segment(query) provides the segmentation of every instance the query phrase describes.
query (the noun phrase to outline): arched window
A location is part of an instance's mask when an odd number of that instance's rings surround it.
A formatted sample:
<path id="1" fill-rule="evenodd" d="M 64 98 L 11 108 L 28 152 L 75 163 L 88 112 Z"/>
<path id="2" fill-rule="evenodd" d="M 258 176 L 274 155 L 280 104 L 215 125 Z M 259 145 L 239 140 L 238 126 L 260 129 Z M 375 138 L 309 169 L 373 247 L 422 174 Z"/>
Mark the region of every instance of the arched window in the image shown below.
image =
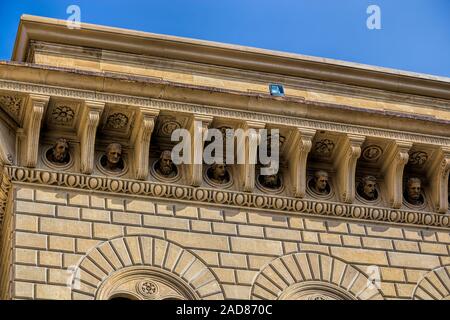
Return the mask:
<path id="1" fill-rule="evenodd" d="M 162 269 L 146 266 L 133 266 L 116 271 L 101 284 L 96 295 L 96 299 L 103 300 L 121 300 L 125 299 L 130 300 L 188 300 L 198 299 L 197 296 L 182 279 Z"/>

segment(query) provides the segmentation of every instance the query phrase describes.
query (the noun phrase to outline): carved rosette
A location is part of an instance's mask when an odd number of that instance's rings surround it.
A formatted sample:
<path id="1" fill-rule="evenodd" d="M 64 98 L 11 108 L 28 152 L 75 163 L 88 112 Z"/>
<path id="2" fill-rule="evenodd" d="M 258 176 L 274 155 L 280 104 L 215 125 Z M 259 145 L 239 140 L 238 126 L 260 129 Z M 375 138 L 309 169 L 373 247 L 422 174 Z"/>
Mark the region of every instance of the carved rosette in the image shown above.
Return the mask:
<path id="1" fill-rule="evenodd" d="M 159 134 L 164 137 L 171 137 L 171 136 L 173 132 L 174 131 L 181 128 L 181 124 L 178 122 L 174 120 L 168 120 L 162 124 L 160 129 Z"/>
<path id="2" fill-rule="evenodd" d="M 320 156 L 323 157 L 331 157 L 332 154 L 334 150 L 335 146 L 334 142 L 329 139 L 324 139 L 317 142 L 316 141 L 315 148 L 315 153 Z"/>
<path id="3" fill-rule="evenodd" d="M 139 282 L 138 282 L 136 286 L 137 291 L 144 296 L 150 298 L 154 297 L 158 294 L 159 290 L 159 288 L 157 284 L 153 281 L 149 280 L 144 280 Z"/>
<path id="4" fill-rule="evenodd" d="M 362 158 L 366 161 L 370 162 L 374 162 L 378 160 L 381 156 L 383 153 L 383 152 L 382 148 L 376 145 L 371 145 L 364 148 L 364 149 L 362 153 Z"/>
<path id="5" fill-rule="evenodd" d="M 428 156 L 427 153 L 419 151 L 415 151 L 417 152 L 414 152 L 409 155 L 409 159 L 408 163 L 414 166 L 423 166 L 426 162 L 428 160 Z"/>
<path id="6" fill-rule="evenodd" d="M 122 129 L 126 127 L 128 123 L 128 118 L 125 114 L 121 113 L 115 113 L 110 115 L 109 115 L 106 123 L 106 127 L 112 129 Z"/>
<path id="7" fill-rule="evenodd" d="M 69 124 L 73 121 L 75 114 L 74 110 L 71 108 L 67 106 L 57 106 L 52 112 L 52 118 L 55 123 L 64 125 Z"/>

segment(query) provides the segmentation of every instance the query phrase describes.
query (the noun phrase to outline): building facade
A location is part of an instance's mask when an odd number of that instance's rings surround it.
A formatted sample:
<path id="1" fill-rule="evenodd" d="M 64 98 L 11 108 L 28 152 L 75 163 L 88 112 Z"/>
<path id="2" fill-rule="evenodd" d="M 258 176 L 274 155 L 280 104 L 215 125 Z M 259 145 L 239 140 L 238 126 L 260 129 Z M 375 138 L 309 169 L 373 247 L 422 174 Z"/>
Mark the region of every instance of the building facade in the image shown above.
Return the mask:
<path id="1" fill-rule="evenodd" d="M 23 15 L 19 26 L 12 61 L 0 63 L 0 198 L 1 242 L 0 298 L 5 299 L 345 299 L 450 299 L 450 222 L 449 195 L 450 145 L 450 79 L 304 56 L 84 24 L 78 29 L 68 28 L 65 21 Z M 176 165 L 170 155 L 177 142 L 171 140 L 174 130 L 183 129 L 196 138 L 216 127 L 227 137 L 226 129 L 242 130 L 245 139 L 230 148 L 244 155 L 243 163 L 202 163 L 202 155 L 209 142 L 193 138 L 182 154 L 192 161 Z M 255 160 L 261 147 L 261 129 L 279 130 L 279 171 L 267 176 L 261 174 L 262 165 Z M 284 96 L 270 95 L 269 84 L 283 84 Z"/>

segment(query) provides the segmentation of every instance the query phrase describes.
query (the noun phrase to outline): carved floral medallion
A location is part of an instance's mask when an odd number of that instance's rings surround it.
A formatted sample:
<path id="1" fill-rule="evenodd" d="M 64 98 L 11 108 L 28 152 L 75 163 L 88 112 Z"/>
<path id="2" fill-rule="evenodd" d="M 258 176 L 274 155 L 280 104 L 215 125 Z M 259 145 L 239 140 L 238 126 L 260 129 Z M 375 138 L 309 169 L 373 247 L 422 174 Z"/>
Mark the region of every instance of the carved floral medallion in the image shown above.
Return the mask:
<path id="1" fill-rule="evenodd" d="M 128 123 L 128 118 L 125 114 L 121 113 L 115 113 L 110 115 L 109 115 L 106 123 L 106 127 L 112 129 L 122 129 L 126 127 Z"/>
<path id="2" fill-rule="evenodd" d="M 56 124 L 63 125 L 69 125 L 71 124 L 73 120 L 75 115 L 75 111 L 71 108 L 67 106 L 57 106 L 52 112 L 52 119 Z"/>
<path id="3" fill-rule="evenodd" d="M 377 161 L 381 156 L 383 152 L 383 151 L 380 146 L 375 145 L 371 145 L 363 149 L 362 156 L 362 158 L 367 161 L 372 162 Z"/>

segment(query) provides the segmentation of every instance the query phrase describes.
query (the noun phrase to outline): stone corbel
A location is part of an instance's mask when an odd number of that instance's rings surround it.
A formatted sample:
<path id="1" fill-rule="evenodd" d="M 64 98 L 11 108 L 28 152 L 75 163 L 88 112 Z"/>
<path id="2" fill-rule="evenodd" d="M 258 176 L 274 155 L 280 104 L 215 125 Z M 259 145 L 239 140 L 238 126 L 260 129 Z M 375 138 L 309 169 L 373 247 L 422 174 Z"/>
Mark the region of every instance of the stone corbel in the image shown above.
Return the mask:
<path id="1" fill-rule="evenodd" d="M 259 130 L 265 128 L 265 123 L 250 121 L 246 121 L 241 124 L 240 128 L 244 133 L 244 138 L 237 146 L 237 152 L 244 152 L 244 163 L 239 165 L 240 169 L 240 175 L 242 186 L 244 192 L 253 192 L 255 185 L 255 166 L 257 162 L 257 156 L 258 146 L 260 141 L 260 137 Z"/>
<path id="2" fill-rule="evenodd" d="M 32 168 L 36 166 L 38 157 L 38 152 L 40 132 L 43 117 L 50 98 L 49 96 L 37 95 L 30 94 L 28 101 L 28 104 L 26 108 L 25 117 L 23 125 L 23 144 L 22 148 L 23 160 L 23 165 Z"/>
<path id="3" fill-rule="evenodd" d="M 83 108 L 78 127 L 78 136 L 80 140 L 81 156 L 81 172 L 84 174 L 91 174 L 93 171 L 94 165 L 95 147 L 96 133 L 100 118 L 106 103 L 90 101 L 86 101 Z"/>
<path id="4" fill-rule="evenodd" d="M 189 126 L 189 130 L 191 138 L 191 160 L 188 166 L 188 172 L 190 176 L 190 181 L 192 186 L 200 186 L 203 181 L 203 161 L 204 139 L 206 131 L 213 119 L 213 116 L 201 115 L 196 114 L 192 116 Z"/>
<path id="5" fill-rule="evenodd" d="M 448 209 L 449 204 L 448 203 L 448 186 L 450 167 L 450 147 L 441 147 L 439 151 L 434 158 L 434 162 L 430 165 L 430 170 L 428 170 L 428 176 L 430 188 L 430 192 L 434 208 L 436 212 L 441 213 L 446 213 Z"/>
<path id="6" fill-rule="evenodd" d="M 148 176 L 149 170 L 149 158 L 150 142 L 156 119 L 159 113 L 159 109 L 142 109 L 138 112 L 135 124 L 131 137 L 131 144 L 134 148 L 134 175 L 135 179 L 141 180 L 145 180 Z"/>
<path id="7" fill-rule="evenodd" d="M 412 146 L 412 142 L 399 141 L 395 141 L 388 152 L 381 170 L 384 175 L 385 182 L 390 206 L 393 208 L 397 209 L 402 206 L 403 198 L 403 174 L 404 168 L 408 161 L 409 157 L 408 152 Z"/>
<path id="8" fill-rule="evenodd" d="M 293 187 L 293 193 L 295 197 L 304 198 L 306 191 L 306 180 L 307 158 L 312 146 L 312 140 L 317 130 L 311 129 L 295 128 L 291 139 L 287 142 L 289 148 L 287 152 L 289 163 L 289 171 Z"/>
<path id="9" fill-rule="evenodd" d="M 353 203 L 355 196 L 355 174 L 357 161 L 361 154 L 361 146 L 365 139 L 365 136 L 353 135 L 348 135 L 339 151 L 336 155 L 334 163 L 337 173 L 337 180 L 340 198 L 342 202 L 349 203 Z"/>

